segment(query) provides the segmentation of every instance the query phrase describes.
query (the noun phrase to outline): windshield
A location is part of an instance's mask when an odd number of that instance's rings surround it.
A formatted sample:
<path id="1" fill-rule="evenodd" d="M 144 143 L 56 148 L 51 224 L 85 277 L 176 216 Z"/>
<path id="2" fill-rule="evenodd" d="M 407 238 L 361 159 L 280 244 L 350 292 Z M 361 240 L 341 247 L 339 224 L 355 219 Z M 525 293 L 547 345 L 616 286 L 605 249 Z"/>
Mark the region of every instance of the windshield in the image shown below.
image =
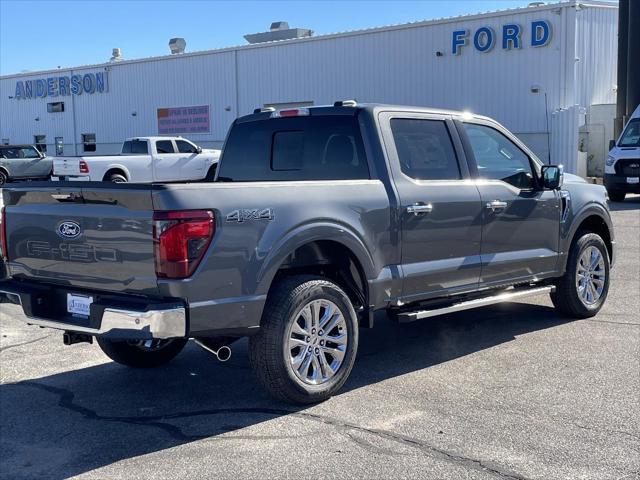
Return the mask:
<path id="1" fill-rule="evenodd" d="M 630 120 L 619 142 L 618 147 L 640 147 L 640 118 L 636 118 L 631 120 Z"/>
<path id="2" fill-rule="evenodd" d="M 12 159 L 27 159 L 40 158 L 40 153 L 33 147 L 26 146 L 24 147 L 5 147 L 0 149 L 0 153 L 3 158 Z"/>

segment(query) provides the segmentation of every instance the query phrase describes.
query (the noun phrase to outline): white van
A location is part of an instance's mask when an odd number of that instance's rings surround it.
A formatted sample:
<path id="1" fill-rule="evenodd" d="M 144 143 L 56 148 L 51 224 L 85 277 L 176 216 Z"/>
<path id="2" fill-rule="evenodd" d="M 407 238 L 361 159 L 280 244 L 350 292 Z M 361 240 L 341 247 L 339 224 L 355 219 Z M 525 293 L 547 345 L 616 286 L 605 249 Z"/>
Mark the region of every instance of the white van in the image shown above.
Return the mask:
<path id="1" fill-rule="evenodd" d="M 623 201 L 625 197 L 626 193 L 640 193 L 640 104 L 633 113 L 618 140 L 612 147 L 608 155 L 605 166 L 604 183 L 607 189 L 609 196 L 612 201 Z"/>

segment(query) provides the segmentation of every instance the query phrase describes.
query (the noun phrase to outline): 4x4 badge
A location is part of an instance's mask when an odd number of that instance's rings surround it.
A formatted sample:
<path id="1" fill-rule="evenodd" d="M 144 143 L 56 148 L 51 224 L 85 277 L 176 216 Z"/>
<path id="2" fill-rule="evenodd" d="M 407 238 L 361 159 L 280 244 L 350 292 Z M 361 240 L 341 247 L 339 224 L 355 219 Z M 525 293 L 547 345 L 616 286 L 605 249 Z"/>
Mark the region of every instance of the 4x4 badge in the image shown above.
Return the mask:
<path id="1" fill-rule="evenodd" d="M 273 220 L 274 217 L 272 208 L 265 208 L 261 209 L 238 209 L 231 212 L 226 216 L 226 222 L 236 222 L 241 223 L 245 221 L 252 220 Z"/>

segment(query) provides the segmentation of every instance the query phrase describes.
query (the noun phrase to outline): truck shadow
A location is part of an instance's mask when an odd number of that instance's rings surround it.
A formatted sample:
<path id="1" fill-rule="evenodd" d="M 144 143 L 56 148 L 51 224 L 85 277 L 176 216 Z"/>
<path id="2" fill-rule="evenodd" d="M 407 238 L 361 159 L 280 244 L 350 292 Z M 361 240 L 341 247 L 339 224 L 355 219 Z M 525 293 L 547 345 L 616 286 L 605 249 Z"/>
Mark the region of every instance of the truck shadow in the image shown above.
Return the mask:
<path id="1" fill-rule="evenodd" d="M 258 388 L 249 369 L 246 352 L 246 340 L 238 343 L 231 361 L 223 364 L 217 362 L 207 353 L 191 344 L 171 365 L 153 370 L 131 370 L 112 363 L 107 363 L 17 383 L 0 385 L 0 452 L 0 478 L 67 478 L 124 460 L 160 451 L 201 439 L 211 442 L 255 441 L 294 437 L 295 433 L 276 420 L 288 416 L 330 425 L 337 420 L 312 412 L 273 401 Z M 340 394 L 355 397 L 359 388 L 408 373 L 417 371 L 514 340 L 517 336 L 563 324 L 566 320 L 559 318 L 550 307 L 525 304 L 504 304 L 399 326 L 385 319 L 378 321 L 374 330 L 361 330 L 359 357 L 349 380 Z M 274 427 L 267 424 L 257 432 L 249 427 L 276 419 Z"/>
<path id="2" fill-rule="evenodd" d="M 616 211 L 635 210 L 640 209 L 640 195 L 634 195 L 628 194 L 624 202 L 610 202 L 609 207 L 611 211 Z"/>

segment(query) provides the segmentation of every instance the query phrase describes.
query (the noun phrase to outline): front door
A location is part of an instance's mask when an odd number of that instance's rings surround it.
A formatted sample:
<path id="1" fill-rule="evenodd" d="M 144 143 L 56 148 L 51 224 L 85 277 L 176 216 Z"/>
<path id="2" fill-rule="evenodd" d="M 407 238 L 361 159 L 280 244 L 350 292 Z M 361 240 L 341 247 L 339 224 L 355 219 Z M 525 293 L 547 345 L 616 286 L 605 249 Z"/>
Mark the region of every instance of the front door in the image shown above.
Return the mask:
<path id="1" fill-rule="evenodd" d="M 417 114 L 388 112 L 381 114 L 381 122 L 391 170 L 400 200 L 398 216 L 401 220 L 401 269 L 403 276 L 403 302 L 410 302 L 477 289 L 481 266 L 480 253 L 482 211 L 479 193 L 469 174 L 459 138 L 452 121 L 445 117 Z"/>
<path id="2" fill-rule="evenodd" d="M 487 123 L 464 122 L 462 130 L 468 140 L 468 145 L 476 162 L 471 162 L 472 173 L 476 174 L 483 207 L 482 258 L 481 286 L 492 286 L 531 280 L 543 277 L 555 271 L 558 257 L 560 216 L 560 200 L 557 191 L 545 191 L 539 188 L 538 170 L 529 155 L 505 132 L 500 130 L 498 126 Z"/>
<path id="3" fill-rule="evenodd" d="M 199 154 L 196 146 L 191 143 L 184 140 L 176 140 L 176 144 L 177 150 L 180 154 L 180 176 L 181 180 L 194 180 L 204 178 L 206 174 L 205 170 L 205 155 Z"/>

